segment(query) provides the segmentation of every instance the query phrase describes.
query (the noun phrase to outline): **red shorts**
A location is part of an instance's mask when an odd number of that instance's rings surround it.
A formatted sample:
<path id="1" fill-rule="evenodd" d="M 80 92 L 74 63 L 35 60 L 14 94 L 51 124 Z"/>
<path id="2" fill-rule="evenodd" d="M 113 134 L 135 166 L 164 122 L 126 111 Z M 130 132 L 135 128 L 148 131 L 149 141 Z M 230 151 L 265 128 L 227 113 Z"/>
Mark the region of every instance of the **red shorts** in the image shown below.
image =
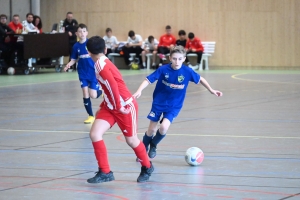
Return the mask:
<path id="1" fill-rule="evenodd" d="M 107 121 L 111 126 L 111 127 L 116 123 L 117 123 L 123 134 L 125 136 L 129 137 L 137 134 L 137 122 L 138 106 L 136 100 L 133 100 L 133 101 L 125 106 L 125 108 L 129 108 L 130 112 L 127 114 L 123 114 L 116 110 L 110 110 L 106 105 L 102 104 L 100 109 L 97 113 L 96 115 L 96 119 L 101 119 Z"/>

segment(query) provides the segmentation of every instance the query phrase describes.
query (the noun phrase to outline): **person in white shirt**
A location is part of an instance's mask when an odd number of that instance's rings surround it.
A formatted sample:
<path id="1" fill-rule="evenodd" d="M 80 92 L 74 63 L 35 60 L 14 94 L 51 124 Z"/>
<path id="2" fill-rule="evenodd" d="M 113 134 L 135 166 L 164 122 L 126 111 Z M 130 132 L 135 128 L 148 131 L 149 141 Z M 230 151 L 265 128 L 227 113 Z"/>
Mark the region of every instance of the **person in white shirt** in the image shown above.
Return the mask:
<path id="1" fill-rule="evenodd" d="M 23 30 L 22 34 L 33 33 L 38 33 L 40 32 L 37 27 L 34 26 L 32 22 L 33 22 L 34 16 L 32 13 L 27 13 L 25 22 L 24 20 L 22 24 L 23 26 Z M 23 49 L 24 43 L 23 45 L 24 38 L 23 36 L 19 36 L 17 40 L 18 61 L 19 60 L 23 60 L 23 57 L 24 53 Z M 32 67 L 32 58 L 29 58 L 28 61 L 28 67 Z"/>
<path id="2" fill-rule="evenodd" d="M 130 55 L 128 54 L 132 53 L 136 53 L 136 57 L 139 58 L 142 51 L 142 37 L 131 30 L 128 34 L 128 39 L 126 44 L 122 49 L 122 50 L 124 54 L 124 58 L 126 65 L 130 66 L 130 64 L 131 64 L 129 59 Z"/>
<path id="3" fill-rule="evenodd" d="M 157 47 L 159 42 L 157 41 L 159 40 L 155 39 L 151 34 L 145 41 L 144 46 L 144 50 L 142 52 L 142 64 L 143 68 L 146 68 L 146 54 L 151 53 L 152 53 L 152 68 L 155 68 L 156 62 Z"/>
<path id="4" fill-rule="evenodd" d="M 112 35 L 112 30 L 111 28 L 107 28 L 106 31 L 106 35 L 102 38 L 104 39 L 107 50 L 106 56 L 107 56 L 109 55 L 107 54 L 114 53 L 116 48 L 118 48 L 119 43 L 116 37 Z"/>

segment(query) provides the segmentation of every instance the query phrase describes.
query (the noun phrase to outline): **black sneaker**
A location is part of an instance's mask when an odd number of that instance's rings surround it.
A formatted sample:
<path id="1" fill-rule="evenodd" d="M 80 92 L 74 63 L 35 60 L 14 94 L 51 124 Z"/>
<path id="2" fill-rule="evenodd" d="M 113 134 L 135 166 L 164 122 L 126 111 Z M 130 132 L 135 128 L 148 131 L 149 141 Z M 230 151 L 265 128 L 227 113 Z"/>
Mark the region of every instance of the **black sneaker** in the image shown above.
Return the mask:
<path id="1" fill-rule="evenodd" d="M 154 167 L 151 161 L 150 162 L 151 165 L 150 168 L 148 168 L 144 166 L 141 167 L 141 172 L 138 178 L 137 177 L 137 182 L 144 182 L 148 181 L 151 175 L 154 170 Z"/>
<path id="2" fill-rule="evenodd" d="M 94 177 L 87 180 L 88 183 L 96 183 L 107 182 L 115 180 L 114 176 L 112 171 L 110 171 L 110 172 L 106 174 L 104 173 L 99 169 L 99 170 Z"/>
<path id="3" fill-rule="evenodd" d="M 156 146 L 154 146 L 151 142 L 150 144 L 150 148 L 148 154 L 149 158 L 153 159 L 156 155 L 156 148 L 157 150 Z"/>

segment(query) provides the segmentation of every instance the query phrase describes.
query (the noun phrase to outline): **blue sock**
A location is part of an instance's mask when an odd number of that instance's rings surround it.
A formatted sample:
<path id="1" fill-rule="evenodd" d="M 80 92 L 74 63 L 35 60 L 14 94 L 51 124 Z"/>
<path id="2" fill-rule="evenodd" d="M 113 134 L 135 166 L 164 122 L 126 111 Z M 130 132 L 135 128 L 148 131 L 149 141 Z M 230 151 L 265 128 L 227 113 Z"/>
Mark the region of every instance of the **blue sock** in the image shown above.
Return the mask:
<path id="1" fill-rule="evenodd" d="M 153 138 L 151 142 L 151 145 L 155 147 L 156 147 L 158 143 L 160 143 L 162 139 L 166 136 L 166 134 L 162 135 L 160 133 L 158 129 L 156 133 L 156 134 Z"/>
<path id="2" fill-rule="evenodd" d="M 145 135 L 143 137 L 143 142 L 146 149 L 146 151 L 148 151 L 148 147 L 150 143 L 153 138 L 153 136 L 147 136 L 145 132 Z"/>
<path id="3" fill-rule="evenodd" d="M 83 98 L 84 105 L 86 110 L 89 115 L 89 116 L 93 116 L 92 105 L 90 99 L 91 98 Z"/>
<path id="4" fill-rule="evenodd" d="M 100 89 L 98 90 L 97 91 L 97 98 L 99 98 L 102 94 L 102 90 Z"/>

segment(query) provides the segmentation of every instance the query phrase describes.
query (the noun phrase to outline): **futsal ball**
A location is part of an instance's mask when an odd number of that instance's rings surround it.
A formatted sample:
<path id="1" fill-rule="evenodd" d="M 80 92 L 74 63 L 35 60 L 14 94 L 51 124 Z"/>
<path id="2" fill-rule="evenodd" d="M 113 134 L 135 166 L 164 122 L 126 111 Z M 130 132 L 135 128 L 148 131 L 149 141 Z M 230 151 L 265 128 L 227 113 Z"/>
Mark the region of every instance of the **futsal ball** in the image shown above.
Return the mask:
<path id="1" fill-rule="evenodd" d="M 7 70 L 7 74 L 12 75 L 16 74 L 15 73 L 15 69 L 13 67 L 9 67 Z"/>
<path id="2" fill-rule="evenodd" d="M 132 62 L 131 67 L 133 70 L 138 70 L 139 69 L 139 65 L 137 63 L 133 63 Z"/>
<path id="3" fill-rule="evenodd" d="M 188 164 L 192 166 L 196 166 L 201 164 L 204 159 L 204 154 L 202 150 L 200 148 L 196 147 L 190 147 L 186 152 L 185 159 Z"/>

